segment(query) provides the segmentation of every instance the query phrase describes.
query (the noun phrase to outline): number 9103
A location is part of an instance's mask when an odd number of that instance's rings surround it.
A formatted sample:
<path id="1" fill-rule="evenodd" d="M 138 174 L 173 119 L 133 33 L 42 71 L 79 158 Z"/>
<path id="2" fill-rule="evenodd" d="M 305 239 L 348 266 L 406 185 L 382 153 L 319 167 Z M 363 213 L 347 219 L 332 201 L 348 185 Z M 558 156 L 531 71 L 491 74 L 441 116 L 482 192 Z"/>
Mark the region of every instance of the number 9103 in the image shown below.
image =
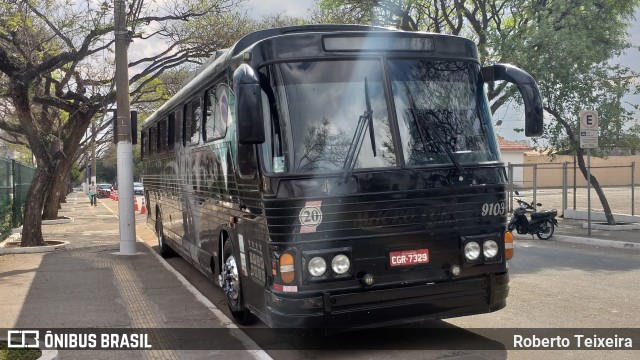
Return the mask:
<path id="1" fill-rule="evenodd" d="M 504 215 L 506 210 L 505 207 L 505 203 L 503 202 L 499 202 L 495 203 L 484 203 L 482 206 L 482 211 L 481 215 L 484 216 L 491 216 Z"/>

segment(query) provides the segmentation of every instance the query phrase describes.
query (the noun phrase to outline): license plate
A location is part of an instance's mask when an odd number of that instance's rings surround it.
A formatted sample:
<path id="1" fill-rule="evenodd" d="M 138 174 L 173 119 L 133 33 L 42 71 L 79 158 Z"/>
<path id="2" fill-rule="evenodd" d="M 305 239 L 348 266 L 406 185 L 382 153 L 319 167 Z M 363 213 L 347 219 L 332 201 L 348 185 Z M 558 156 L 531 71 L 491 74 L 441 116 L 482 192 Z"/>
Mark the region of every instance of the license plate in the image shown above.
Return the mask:
<path id="1" fill-rule="evenodd" d="M 414 250 L 394 251 L 389 253 L 390 266 L 408 266 L 429 263 L 429 249 L 416 249 Z"/>

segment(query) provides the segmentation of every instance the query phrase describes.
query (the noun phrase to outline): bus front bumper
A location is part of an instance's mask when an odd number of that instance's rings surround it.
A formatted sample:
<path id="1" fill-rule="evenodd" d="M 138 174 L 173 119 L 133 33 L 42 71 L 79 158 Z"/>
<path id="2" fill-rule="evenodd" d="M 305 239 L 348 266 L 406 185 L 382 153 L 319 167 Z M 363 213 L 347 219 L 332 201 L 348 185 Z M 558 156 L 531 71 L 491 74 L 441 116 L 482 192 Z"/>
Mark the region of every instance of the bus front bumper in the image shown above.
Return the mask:
<path id="1" fill-rule="evenodd" d="M 266 290 L 267 308 L 267 321 L 270 326 L 277 328 L 351 328 L 379 326 L 414 322 L 429 319 L 437 319 L 492 312 L 505 307 L 509 289 L 509 281 L 508 272 L 469 279 L 464 279 L 448 282 L 377 290 L 373 289 L 358 292 L 335 294 L 325 293 L 321 296 L 305 298 L 297 297 L 293 294 L 274 293 Z"/>

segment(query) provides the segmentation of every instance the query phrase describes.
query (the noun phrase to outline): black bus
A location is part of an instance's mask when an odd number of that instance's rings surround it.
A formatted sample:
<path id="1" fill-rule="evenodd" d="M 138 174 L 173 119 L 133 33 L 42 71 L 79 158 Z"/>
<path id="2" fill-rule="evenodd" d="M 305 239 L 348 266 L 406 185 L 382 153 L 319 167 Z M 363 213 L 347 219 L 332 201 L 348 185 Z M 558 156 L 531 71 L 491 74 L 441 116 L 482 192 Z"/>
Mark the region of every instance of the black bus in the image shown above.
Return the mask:
<path id="1" fill-rule="evenodd" d="M 525 108 L 525 130 L 528 137 L 542 134 L 542 105 L 537 85 L 530 75 L 510 65 L 481 67 L 474 42 L 454 36 L 353 25 L 310 25 L 263 30 L 247 35 L 230 48 L 216 53 L 186 82 L 182 89 L 145 121 L 141 135 L 145 195 L 149 204 L 148 223 L 157 233 L 161 255 L 179 254 L 223 288 L 232 314 L 240 324 L 257 317 L 271 327 L 361 327 L 492 312 L 505 307 L 509 288 L 506 262 L 512 254 L 512 238 L 506 232 L 506 177 L 483 84 L 500 79 L 513 83 L 521 92 Z"/>

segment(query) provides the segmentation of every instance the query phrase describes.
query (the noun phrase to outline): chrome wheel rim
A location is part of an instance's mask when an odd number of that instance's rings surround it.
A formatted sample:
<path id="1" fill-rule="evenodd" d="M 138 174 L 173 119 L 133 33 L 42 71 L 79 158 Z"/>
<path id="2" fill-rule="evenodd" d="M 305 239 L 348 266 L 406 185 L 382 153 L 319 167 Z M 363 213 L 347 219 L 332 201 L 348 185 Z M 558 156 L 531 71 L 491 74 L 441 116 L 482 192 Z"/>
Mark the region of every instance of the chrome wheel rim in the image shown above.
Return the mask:
<path id="1" fill-rule="evenodd" d="M 231 255 L 226 259 L 225 264 L 224 274 L 223 276 L 224 280 L 227 284 L 226 288 L 228 289 L 227 294 L 233 301 L 238 300 L 239 294 L 239 276 L 235 256 Z"/>
<path id="2" fill-rule="evenodd" d="M 161 224 L 160 224 L 157 231 L 158 244 L 161 249 L 162 249 L 163 245 L 163 235 L 162 228 Z"/>

